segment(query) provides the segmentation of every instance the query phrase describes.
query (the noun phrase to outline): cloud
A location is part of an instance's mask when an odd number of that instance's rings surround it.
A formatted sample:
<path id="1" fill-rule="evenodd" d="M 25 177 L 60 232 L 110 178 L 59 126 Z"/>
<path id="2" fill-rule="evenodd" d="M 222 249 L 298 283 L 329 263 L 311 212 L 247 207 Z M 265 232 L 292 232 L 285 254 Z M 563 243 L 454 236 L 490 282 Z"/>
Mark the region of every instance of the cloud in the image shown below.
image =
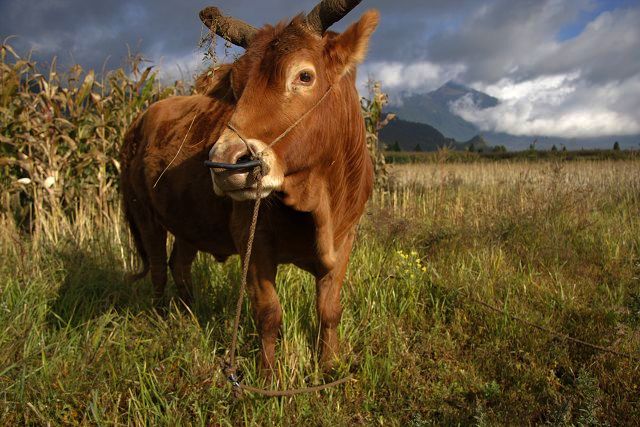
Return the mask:
<path id="1" fill-rule="evenodd" d="M 640 107 L 637 97 L 628 98 L 628 94 L 640 94 L 640 76 L 636 76 L 623 82 L 595 85 L 586 82 L 582 79 L 579 70 L 572 73 L 541 77 L 520 82 L 505 78 L 494 84 L 480 88 L 489 94 L 498 97 L 502 102 L 495 107 L 483 109 L 478 108 L 469 97 L 464 97 L 451 105 L 452 111 L 485 131 L 503 132 L 521 136 L 533 135 L 569 138 L 596 137 L 614 135 L 632 135 L 640 133 L 640 122 L 637 111 Z"/>
<path id="2" fill-rule="evenodd" d="M 168 81 L 181 80 L 187 82 L 192 81 L 193 77 L 204 71 L 206 69 L 206 65 L 202 60 L 202 55 L 198 52 L 194 51 L 194 52 L 179 56 L 171 56 L 167 58 L 160 56 L 157 62 L 159 74 L 157 75 L 164 81 Z"/>
<path id="3" fill-rule="evenodd" d="M 366 80 L 370 78 L 381 82 L 383 89 L 397 95 L 401 92 L 412 92 L 417 91 L 422 92 L 435 89 L 444 83 L 449 80 L 455 79 L 466 69 L 463 64 L 442 65 L 426 61 L 421 61 L 410 63 L 379 61 L 381 62 L 368 62 L 360 68 L 358 77 L 359 87 L 363 87 Z"/>
<path id="4" fill-rule="evenodd" d="M 463 78 L 467 81 L 494 82 L 506 76 L 525 76 L 548 57 L 555 54 L 558 49 L 556 35 L 561 28 L 578 17 L 581 11 L 589 7 L 590 3 L 586 0 L 571 1 L 549 0 L 520 1 L 516 4 L 508 0 L 498 0 L 480 6 L 457 27 L 438 33 L 428 41 L 428 59 L 439 63 L 465 62 L 468 66 Z"/>
<path id="5" fill-rule="evenodd" d="M 640 41 L 640 6 L 626 7 L 595 13 L 575 36 L 566 40 L 558 40 L 558 34 L 562 28 L 578 19 L 586 12 L 593 12 L 599 4 L 589 1 L 566 2 L 554 0 L 523 2 L 516 7 L 506 1 L 498 0 L 478 9 L 466 19 L 459 31 L 446 31 L 432 38 L 428 54 L 429 60 L 441 64 L 464 63 L 466 67 L 459 78 L 474 87 L 500 99 L 502 104 L 482 111 L 465 98 L 451 107 L 454 112 L 482 129 L 519 135 L 570 137 L 593 137 L 615 135 L 630 135 L 640 133 Z"/>

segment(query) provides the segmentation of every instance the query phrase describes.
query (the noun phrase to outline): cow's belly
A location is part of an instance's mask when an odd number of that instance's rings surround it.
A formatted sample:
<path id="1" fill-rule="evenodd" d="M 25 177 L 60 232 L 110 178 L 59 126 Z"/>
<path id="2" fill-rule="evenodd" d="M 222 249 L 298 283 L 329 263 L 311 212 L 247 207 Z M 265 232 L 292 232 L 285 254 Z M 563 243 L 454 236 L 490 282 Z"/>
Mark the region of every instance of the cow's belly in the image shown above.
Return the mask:
<path id="1" fill-rule="evenodd" d="M 229 208 L 226 203 L 215 202 L 203 209 L 193 209 L 192 205 L 187 205 L 189 208 L 181 208 L 163 221 L 165 226 L 172 234 L 178 238 L 184 239 L 200 251 L 211 253 L 218 258 L 225 258 L 237 252 L 228 226 L 229 220 Z"/>
<path id="2" fill-rule="evenodd" d="M 164 227 L 175 236 L 188 242 L 200 251 L 211 253 L 218 258 L 223 259 L 237 252 L 229 228 L 229 221 L 231 213 L 231 201 L 226 198 L 216 196 L 213 191 L 208 171 L 203 172 L 195 169 L 188 182 L 177 182 L 173 180 L 168 180 L 164 187 L 153 196 L 154 207 Z M 192 166 L 204 169 L 200 161 Z"/>

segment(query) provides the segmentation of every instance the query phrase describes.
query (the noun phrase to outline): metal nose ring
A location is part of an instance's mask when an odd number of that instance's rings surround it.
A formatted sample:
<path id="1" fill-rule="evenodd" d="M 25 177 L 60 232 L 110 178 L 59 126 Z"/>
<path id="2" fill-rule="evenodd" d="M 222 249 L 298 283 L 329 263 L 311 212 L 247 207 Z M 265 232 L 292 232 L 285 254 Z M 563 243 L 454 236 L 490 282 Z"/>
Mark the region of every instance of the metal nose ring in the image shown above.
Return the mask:
<path id="1" fill-rule="evenodd" d="M 235 164 L 219 162 L 214 162 L 207 159 L 204 163 L 205 166 L 211 169 L 239 170 L 246 170 L 253 169 L 262 165 L 261 161 L 256 159 L 257 160 L 251 160 L 247 162 L 239 163 Z"/>

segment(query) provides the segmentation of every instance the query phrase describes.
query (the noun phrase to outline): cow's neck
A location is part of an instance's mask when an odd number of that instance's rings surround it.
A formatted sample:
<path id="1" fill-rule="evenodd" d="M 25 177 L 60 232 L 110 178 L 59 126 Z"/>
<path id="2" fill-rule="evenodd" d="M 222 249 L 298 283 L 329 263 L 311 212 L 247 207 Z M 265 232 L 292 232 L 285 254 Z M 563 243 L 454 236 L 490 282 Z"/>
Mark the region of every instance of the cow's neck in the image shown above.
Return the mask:
<path id="1" fill-rule="evenodd" d="M 372 180 L 372 167 L 370 158 L 366 147 L 364 126 L 345 125 L 345 127 L 337 127 L 333 142 L 340 150 L 334 150 L 332 160 L 327 164 L 315 166 L 288 177 L 285 181 L 283 202 L 287 205 L 299 211 L 310 212 L 314 220 L 317 254 L 323 267 L 328 270 L 332 269 L 336 260 L 336 255 L 348 234 L 355 226 L 362 213 L 371 192 Z M 359 105 L 352 118 L 345 118 L 346 122 L 357 123 L 361 120 Z M 341 131 L 349 128 L 348 132 Z"/>

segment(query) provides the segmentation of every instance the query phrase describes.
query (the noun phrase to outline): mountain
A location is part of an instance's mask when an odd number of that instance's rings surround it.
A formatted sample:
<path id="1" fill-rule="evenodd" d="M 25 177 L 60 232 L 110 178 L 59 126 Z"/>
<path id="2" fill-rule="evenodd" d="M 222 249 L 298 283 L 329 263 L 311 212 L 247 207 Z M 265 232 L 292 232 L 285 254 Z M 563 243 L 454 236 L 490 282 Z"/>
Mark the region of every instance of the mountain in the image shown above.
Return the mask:
<path id="1" fill-rule="evenodd" d="M 397 118 L 390 122 L 378 132 L 380 141 L 389 147 L 395 146 L 396 142 L 402 151 L 434 151 L 443 146 L 453 145 L 457 142 L 450 138 L 446 138 L 443 134 L 433 127 L 426 124 L 408 121 Z"/>
<path id="2" fill-rule="evenodd" d="M 463 143 L 458 142 L 451 138 L 447 138 L 435 128 L 427 124 L 414 122 L 396 118 L 390 122 L 378 132 L 380 141 L 388 147 L 392 148 L 397 145 L 402 151 L 434 151 L 442 147 L 448 147 L 462 150 L 468 148 L 470 144 L 473 144 L 475 149 L 485 148 L 489 146 L 481 136 L 477 135 L 468 141 Z"/>
<path id="3" fill-rule="evenodd" d="M 640 148 L 640 135 L 581 138 L 540 137 L 532 136 L 518 136 L 496 132 L 483 132 L 475 125 L 450 112 L 450 104 L 464 96 L 470 97 L 476 105 L 482 108 L 490 108 L 499 104 L 498 99 L 453 81 L 449 81 L 436 90 L 423 94 L 404 95 L 396 105 L 392 105 L 388 108 L 389 112 L 394 112 L 398 116 L 396 121 L 413 122 L 411 126 L 401 124 L 403 140 L 411 140 L 408 132 L 412 129 L 418 132 L 417 124 L 424 124 L 433 127 L 447 140 L 466 141 L 466 143 L 458 143 L 458 146 L 468 146 L 470 140 L 481 133 L 486 138 L 485 142 L 491 145 L 504 145 L 510 150 L 526 150 L 535 140 L 537 149 L 548 150 L 554 145 L 572 150 L 602 148 L 611 148 L 616 140 L 622 148 Z M 441 144 L 442 140 L 432 139 L 431 141 L 437 144 Z M 419 134 L 424 139 L 425 132 Z M 412 145 L 407 141 L 406 146 Z"/>
<path id="4" fill-rule="evenodd" d="M 449 104 L 466 95 L 471 97 L 475 103 L 483 108 L 487 108 L 497 105 L 499 101 L 495 98 L 452 81 L 449 81 L 436 90 L 425 94 L 416 94 L 407 96 L 402 99 L 401 105 L 391 107 L 390 110 L 396 113 L 399 118 L 408 121 L 429 124 L 448 137 L 461 141 L 468 140 L 479 133 L 479 129 L 473 124 L 452 113 Z"/>
<path id="5" fill-rule="evenodd" d="M 436 90 L 428 94 L 434 100 L 442 105 L 447 105 L 455 101 L 464 96 L 469 96 L 477 106 L 483 109 L 497 106 L 500 103 L 498 99 L 489 95 L 467 87 L 453 81 L 449 81 Z"/>

